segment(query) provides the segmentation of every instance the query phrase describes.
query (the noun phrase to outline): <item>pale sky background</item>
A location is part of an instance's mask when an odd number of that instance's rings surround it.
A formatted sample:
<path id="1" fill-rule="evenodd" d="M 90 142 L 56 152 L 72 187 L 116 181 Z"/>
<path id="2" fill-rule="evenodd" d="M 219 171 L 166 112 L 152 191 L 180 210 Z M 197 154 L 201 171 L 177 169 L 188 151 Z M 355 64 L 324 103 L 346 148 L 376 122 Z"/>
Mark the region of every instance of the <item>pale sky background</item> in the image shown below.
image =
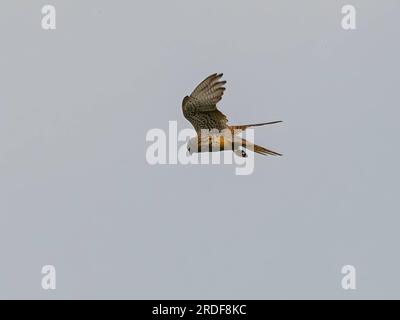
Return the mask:
<path id="1" fill-rule="evenodd" d="M 58 299 L 62 298 L 185 299 L 400 298 L 400 263 L 399 142 L 400 4 L 399 0 L 303 1 L 271 0 L 248 1 L 222 0 L 117 1 L 85 0 L 43 1 L 1 0 L 0 8 L 0 298 Z M 223 71 L 229 84 L 220 106 L 233 123 L 284 120 L 282 125 L 256 129 L 257 142 L 285 154 L 280 158 L 256 156 L 255 171 L 252 176 L 235 176 L 233 166 L 149 166 L 145 160 L 147 131 L 153 128 L 168 129 L 168 120 L 177 120 L 180 128 L 191 127 L 181 113 L 181 101 L 205 75 Z M 357 31 L 344 31 L 341 27 L 341 6 L 352 3 L 357 9 Z M 41 29 L 41 7 L 51 3 L 57 8 L 57 30 L 48 32 Z M 57 272 L 57 290 L 45 292 L 41 287 L 41 267 L 47 264 L 55 265 Z M 344 291 L 341 287 L 341 267 L 348 264 L 357 267 L 357 291 Z"/>

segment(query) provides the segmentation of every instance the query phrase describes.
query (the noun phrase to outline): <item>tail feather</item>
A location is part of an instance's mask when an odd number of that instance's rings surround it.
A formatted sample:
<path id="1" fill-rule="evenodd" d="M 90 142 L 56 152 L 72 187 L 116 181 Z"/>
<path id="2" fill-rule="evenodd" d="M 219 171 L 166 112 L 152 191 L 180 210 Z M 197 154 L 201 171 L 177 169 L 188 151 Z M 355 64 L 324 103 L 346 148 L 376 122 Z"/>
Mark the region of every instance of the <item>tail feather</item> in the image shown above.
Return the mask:
<path id="1" fill-rule="evenodd" d="M 237 130 L 238 131 L 243 131 L 250 127 L 255 127 L 267 125 L 276 124 L 281 122 L 283 121 L 273 121 L 271 122 L 260 123 L 254 124 L 241 125 L 237 125 L 229 126 L 229 127 L 231 131 Z"/>
<path id="2" fill-rule="evenodd" d="M 283 155 L 279 153 L 263 147 L 262 146 L 254 145 L 254 152 L 264 155 L 278 156 L 282 156 Z"/>
<path id="3" fill-rule="evenodd" d="M 278 156 L 282 156 L 283 155 L 279 153 L 265 148 L 261 146 L 254 144 L 244 139 L 242 139 L 242 147 L 249 149 L 255 152 L 256 153 L 264 155 Z"/>

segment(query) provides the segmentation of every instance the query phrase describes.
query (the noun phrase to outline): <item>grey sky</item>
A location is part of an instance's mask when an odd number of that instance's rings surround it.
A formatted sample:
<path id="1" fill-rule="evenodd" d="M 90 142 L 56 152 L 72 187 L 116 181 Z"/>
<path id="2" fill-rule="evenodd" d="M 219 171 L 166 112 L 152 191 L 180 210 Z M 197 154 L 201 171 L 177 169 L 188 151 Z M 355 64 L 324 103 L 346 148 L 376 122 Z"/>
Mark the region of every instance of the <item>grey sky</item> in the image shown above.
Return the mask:
<path id="1" fill-rule="evenodd" d="M 0 4 L 0 197 L 0 298 L 201 298 L 252 299 L 281 298 L 400 298 L 399 217 L 399 61 L 400 2 L 396 0 L 374 1 L 282 1 L 183 0 L 155 1 L 28 1 L 3 0 Z M 149 166 L 146 162 L 146 132 L 152 128 L 168 128 L 168 120 L 177 120 L 180 128 L 191 127 L 181 114 L 181 101 L 205 75 L 224 71 L 227 89 L 220 107 L 233 123 L 284 120 L 282 125 L 256 129 L 256 141 L 285 155 L 279 158 L 257 156 L 253 176 L 235 176 L 232 166 Z M 56 265 L 58 289 L 46 292 L 40 287 L 41 267 L 46 264 Z M 52 3 L 57 8 L 57 30 L 48 32 L 41 29 L 41 6 Z M 341 7 L 349 2 L 357 8 L 357 31 L 344 31 L 341 27 Z M 341 266 L 352 263 L 357 269 L 357 290 L 351 292 L 341 289 Z"/>

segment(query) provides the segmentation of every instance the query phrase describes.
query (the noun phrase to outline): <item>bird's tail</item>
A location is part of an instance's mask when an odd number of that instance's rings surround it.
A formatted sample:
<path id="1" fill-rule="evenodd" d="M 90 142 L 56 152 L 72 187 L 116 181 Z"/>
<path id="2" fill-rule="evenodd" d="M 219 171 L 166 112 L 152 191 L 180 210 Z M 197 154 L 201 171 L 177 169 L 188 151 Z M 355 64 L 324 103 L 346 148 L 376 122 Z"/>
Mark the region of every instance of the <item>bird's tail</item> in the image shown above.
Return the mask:
<path id="1" fill-rule="evenodd" d="M 250 127 L 255 127 L 267 125 L 276 124 L 281 122 L 283 121 L 272 121 L 274 122 L 269 122 L 253 124 L 239 125 L 237 125 L 229 126 L 229 128 L 232 132 L 235 131 L 243 131 Z"/>
<path id="2" fill-rule="evenodd" d="M 242 147 L 249 149 L 255 152 L 256 153 L 264 155 L 281 156 L 283 155 L 279 153 L 265 148 L 261 146 L 254 144 L 244 139 L 242 139 Z"/>

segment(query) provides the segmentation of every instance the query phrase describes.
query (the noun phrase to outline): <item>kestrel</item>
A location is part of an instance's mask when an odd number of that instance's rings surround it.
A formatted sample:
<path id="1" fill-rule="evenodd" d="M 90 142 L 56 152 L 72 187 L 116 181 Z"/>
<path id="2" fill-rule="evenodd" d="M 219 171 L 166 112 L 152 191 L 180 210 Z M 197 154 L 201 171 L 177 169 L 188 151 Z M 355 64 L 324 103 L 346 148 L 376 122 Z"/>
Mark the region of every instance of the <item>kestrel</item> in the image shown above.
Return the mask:
<path id="1" fill-rule="evenodd" d="M 193 126 L 198 136 L 188 140 L 187 149 L 189 153 L 207 151 L 211 152 L 216 151 L 231 150 L 237 155 L 241 157 L 248 157 L 243 148 L 249 149 L 257 153 L 264 155 L 268 155 L 281 156 L 281 154 L 252 143 L 236 135 L 247 128 L 279 123 L 282 121 L 277 121 L 253 124 L 241 125 L 228 125 L 228 119 L 222 112 L 217 109 L 217 103 L 221 100 L 225 90 L 226 81 L 220 81 L 223 75 L 215 73 L 204 80 L 195 88 L 191 95 L 184 98 L 182 104 L 182 109 L 184 116 Z"/>

